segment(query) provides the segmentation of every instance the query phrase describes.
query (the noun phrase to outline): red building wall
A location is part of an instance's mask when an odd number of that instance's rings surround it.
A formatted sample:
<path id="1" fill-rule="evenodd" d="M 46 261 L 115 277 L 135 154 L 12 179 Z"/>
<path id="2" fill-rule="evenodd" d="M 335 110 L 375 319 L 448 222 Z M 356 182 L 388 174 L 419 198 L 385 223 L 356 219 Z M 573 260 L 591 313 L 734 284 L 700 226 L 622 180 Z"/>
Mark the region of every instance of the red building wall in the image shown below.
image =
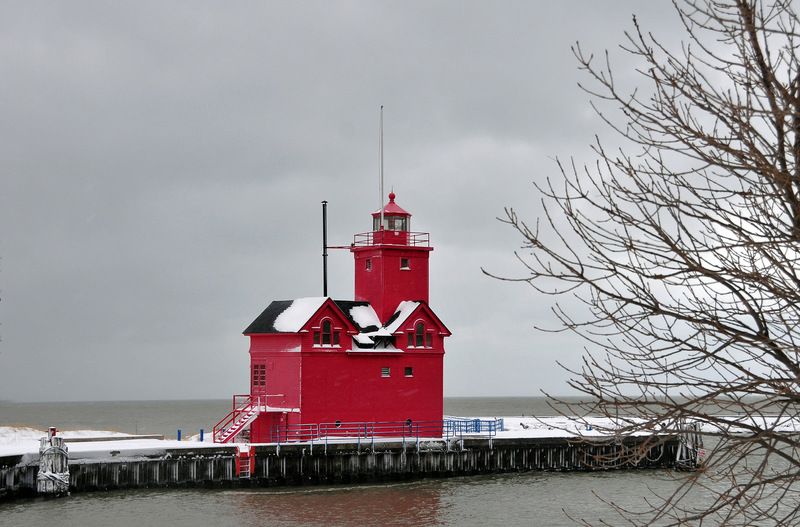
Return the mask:
<path id="1" fill-rule="evenodd" d="M 336 353 L 325 355 L 311 352 L 305 355 L 303 363 L 303 383 L 309 383 L 303 391 L 301 406 L 302 420 L 307 423 L 362 422 L 429 421 L 441 421 L 443 413 L 442 404 L 442 352 L 383 353 L 371 352 Z M 405 374 L 405 368 L 411 368 L 413 373 L 408 378 Z M 389 377 L 384 377 L 382 371 L 389 367 Z"/>
<path id="2" fill-rule="evenodd" d="M 355 301 L 369 301 L 382 322 L 386 322 L 402 300 L 429 301 L 429 257 L 432 247 L 421 247 L 373 245 L 352 248 L 355 260 Z M 407 260 L 409 265 L 403 265 L 403 260 Z"/>
<path id="3" fill-rule="evenodd" d="M 301 362 L 301 351 L 303 344 L 303 335 L 298 334 L 277 333 L 252 335 L 250 352 L 251 358 L 250 393 L 254 396 L 260 395 L 266 397 L 266 404 L 273 407 L 288 408 L 299 408 L 300 402 Z M 264 368 L 265 375 L 264 384 L 260 383 L 260 367 Z M 259 383 L 255 382 L 254 368 L 259 368 Z"/>

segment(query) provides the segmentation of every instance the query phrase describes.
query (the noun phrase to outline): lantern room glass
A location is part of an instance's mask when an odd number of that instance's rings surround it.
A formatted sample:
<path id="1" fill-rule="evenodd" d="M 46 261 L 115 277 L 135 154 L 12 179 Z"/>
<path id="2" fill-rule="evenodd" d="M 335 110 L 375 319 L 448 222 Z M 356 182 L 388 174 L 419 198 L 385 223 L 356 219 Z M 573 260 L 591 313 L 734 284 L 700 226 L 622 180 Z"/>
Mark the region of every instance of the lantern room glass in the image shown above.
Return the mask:
<path id="1" fill-rule="evenodd" d="M 383 230 L 394 231 L 401 231 L 408 232 L 410 225 L 410 218 L 405 216 L 392 216 L 384 215 L 383 220 Z M 380 225 L 380 216 L 373 217 L 373 231 L 377 231 L 381 230 Z"/>

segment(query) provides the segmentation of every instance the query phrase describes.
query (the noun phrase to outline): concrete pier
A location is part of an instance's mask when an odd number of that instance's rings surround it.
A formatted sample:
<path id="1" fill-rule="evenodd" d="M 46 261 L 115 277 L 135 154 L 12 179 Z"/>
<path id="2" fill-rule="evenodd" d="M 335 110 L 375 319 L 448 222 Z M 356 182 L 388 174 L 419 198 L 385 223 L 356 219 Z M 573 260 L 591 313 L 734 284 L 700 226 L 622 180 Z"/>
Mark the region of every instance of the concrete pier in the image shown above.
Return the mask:
<path id="1" fill-rule="evenodd" d="M 299 443 L 227 446 L 198 443 L 181 448 L 159 450 L 158 454 L 150 457 L 139 452 L 134 458 L 126 454 L 124 441 L 115 442 L 119 446 L 108 459 L 74 459 L 69 462 L 69 491 L 74 492 L 155 487 L 258 487 L 390 481 L 523 471 L 582 471 L 600 469 L 633 469 L 670 467 L 674 465 L 679 446 L 678 440 L 653 441 L 653 436 L 587 444 L 564 438 L 468 438 L 447 441 L 437 439 L 406 442 L 389 440 L 372 443 L 347 442 Z M 24 456 L 0 457 L 0 499 L 35 495 L 39 463 Z M 632 459 L 624 454 L 639 453 Z"/>

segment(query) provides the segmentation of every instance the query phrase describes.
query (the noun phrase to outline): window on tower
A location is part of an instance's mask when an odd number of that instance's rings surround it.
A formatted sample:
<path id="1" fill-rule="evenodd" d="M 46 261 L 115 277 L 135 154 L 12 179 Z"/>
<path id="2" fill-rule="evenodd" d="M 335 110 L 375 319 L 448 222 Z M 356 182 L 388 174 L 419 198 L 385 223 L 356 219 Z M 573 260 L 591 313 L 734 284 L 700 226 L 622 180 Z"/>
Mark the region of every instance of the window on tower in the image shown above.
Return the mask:
<path id="1" fill-rule="evenodd" d="M 401 258 L 401 262 L 400 265 L 401 269 L 410 269 L 410 263 L 408 258 Z"/>
<path id="2" fill-rule="evenodd" d="M 371 270 L 372 266 L 371 265 L 371 259 L 366 259 L 365 262 L 365 268 L 367 271 Z"/>

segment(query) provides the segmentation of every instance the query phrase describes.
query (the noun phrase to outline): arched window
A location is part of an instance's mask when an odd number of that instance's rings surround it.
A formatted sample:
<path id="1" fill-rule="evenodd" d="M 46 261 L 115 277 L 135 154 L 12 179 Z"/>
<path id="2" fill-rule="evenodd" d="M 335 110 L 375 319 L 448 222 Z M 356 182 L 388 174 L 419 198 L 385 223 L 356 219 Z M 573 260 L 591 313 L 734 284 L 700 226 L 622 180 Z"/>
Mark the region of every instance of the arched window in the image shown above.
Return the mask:
<path id="1" fill-rule="evenodd" d="M 408 348 L 432 348 L 432 332 L 426 330 L 425 323 L 422 321 L 417 321 L 413 329 L 408 329 Z"/>
<path id="2" fill-rule="evenodd" d="M 321 330 L 314 330 L 314 340 L 313 342 L 315 346 L 339 346 L 339 332 L 334 330 L 331 319 L 326 319 L 322 321 Z"/>

